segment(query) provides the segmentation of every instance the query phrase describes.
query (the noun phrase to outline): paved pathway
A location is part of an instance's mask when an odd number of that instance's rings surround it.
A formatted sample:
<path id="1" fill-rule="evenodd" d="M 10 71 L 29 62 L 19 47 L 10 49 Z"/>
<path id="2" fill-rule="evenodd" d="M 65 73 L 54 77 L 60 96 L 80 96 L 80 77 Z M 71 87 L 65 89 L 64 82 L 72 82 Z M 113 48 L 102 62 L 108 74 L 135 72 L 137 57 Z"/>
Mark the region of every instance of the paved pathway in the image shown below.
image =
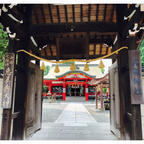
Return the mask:
<path id="1" fill-rule="evenodd" d="M 85 105 L 80 104 L 76 104 L 72 103 L 73 104 L 68 104 L 66 108 L 64 109 L 62 113 L 55 122 L 56 123 L 64 123 L 64 126 L 87 126 L 88 123 L 96 123 L 96 120 L 95 120 L 84 106 Z"/>
<path id="2" fill-rule="evenodd" d="M 35 134 L 29 139 L 32 140 L 114 140 L 118 139 L 110 132 L 110 127 L 109 120 L 104 120 L 108 118 L 109 112 L 102 112 L 98 111 L 98 114 L 94 118 L 91 114 L 91 112 L 89 112 L 88 107 L 94 109 L 95 104 L 91 103 L 70 103 L 71 102 L 65 103 L 45 103 L 47 102 L 43 103 L 43 118 L 42 129 Z M 97 120 L 101 114 L 101 121 L 97 121 Z"/>

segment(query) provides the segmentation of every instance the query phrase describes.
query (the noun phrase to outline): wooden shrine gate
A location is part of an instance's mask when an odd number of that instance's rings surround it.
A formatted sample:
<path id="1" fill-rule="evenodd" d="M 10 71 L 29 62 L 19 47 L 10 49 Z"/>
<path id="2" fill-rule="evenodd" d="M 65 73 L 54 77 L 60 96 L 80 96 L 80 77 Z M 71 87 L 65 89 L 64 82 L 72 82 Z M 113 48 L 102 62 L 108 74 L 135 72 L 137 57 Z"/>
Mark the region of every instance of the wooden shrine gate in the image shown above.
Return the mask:
<path id="1" fill-rule="evenodd" d="M 143 5 L 137 4 L 90 4 L 72 5 L 30 4 L 18 4 L 17 6 L 6 4 L 1 4 L 0 7 L 1 12 L 0 21 L 9 35 L 9 45 L 8 49 L 9 55 L 6 61 L 4 75 L 3 100 L 2 133 L 1 138 L 6 140 L 13 139 L 25 139 L 35 131 L 40 128 L 40 115 L 34 115 L 37 114 L 41 114 L 41 84 L 36 82 L 42 80 L 42 74 L 37 66 L 30 66 L 29 61 L 34 59 L 23 52 L 24 51 L 35 55 L 38 57 L 57 61 L 69 59 L 86 59 L 86 63 L 90 59 L 101 58 L 105 55 L 114 54 L 110 56 L 113 62 L 117 61 L 118 67 L 118 73 L 113 69 L 110 74 L 115 76 L 111 80 L 112 89 L 111 87 L 112 99 L 111 104 L 111 130 L 115 133 L 120 131 L 120 135 L 121 139 L 140 140 L 142 139 L 142 135 L 141 116 L 140 105 L 144 103 L 144 97 L 141 91 L 140 65 L 139 61 L 138 46 L 143 36 L 143 28 L 144 22 L 143 11 L 144 13 Z M 18 52 L 18 63 L 15 68 L 16 59 L 14 54 Z M 39 65 L 39 60 L 36 60 L 36 65 Z M 65 16 L 61 17 L 63 15 L 63 11 L 65 11 Z"/>
<path id="2" fill-rule="evenodd" d="M 5 140 L 16 139 L 25 139 L 32 135 L 35 132 L 41 128 L 42 116 L 42 89 L 43 73 L 40 69 L 38 65 L 29 62 L 28 66 L 27 67 L 27 81 L 25 81 L 26 77 L 22 77 L 22 71 L 17 74 L 16 76 L 14 75 L 15 63 L 15 57 L 14 53 L 7 53 L 6 56 L 7 60 L 5 64 L 4 76 L 3 93 L 3 102 L 2 100 L 3 112 L 2 126 L 1 135 L 1 139 Z M 26 95 L 24 99 L 22 97 L 24 93 L 24 90 Z M 16 79 L 19 78 L 21 77 L 20 82 Z M 7 78 L 9 78 L 9 82 L 7 84 Z M 9 73 L 8 68 L 11 72 Z M 21 82 L 21 87 L 20 85 Z"/>

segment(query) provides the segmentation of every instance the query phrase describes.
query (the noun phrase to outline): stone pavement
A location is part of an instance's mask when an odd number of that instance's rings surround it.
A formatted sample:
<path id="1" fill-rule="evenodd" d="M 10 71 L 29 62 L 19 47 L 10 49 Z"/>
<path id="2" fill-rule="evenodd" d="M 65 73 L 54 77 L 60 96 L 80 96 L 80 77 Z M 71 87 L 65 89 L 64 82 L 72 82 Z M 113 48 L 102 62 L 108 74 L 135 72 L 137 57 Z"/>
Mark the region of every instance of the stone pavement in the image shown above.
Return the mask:
<path id="1" fill-rule="evenodd" d="M 96 109 L 95 108 L 94 101 L 84 102 L 81 98 L 69 98 L 69 100 L 67 99 L 68 100 L 64 102 L 60 101 L 57 101 L 57 103 L 47 103 L 47 100 L 44 100 L 43 107 L 43 116 L 42 129 L 34 134 L 29 140 L 117 140 L 117 139 L 110 131 L 109 115 L 109 111 L 97 111 L 93 112 L 98 114 L 93 116 L 92 111 Z M 71 100 L 73 99 L 73 103 Z"/>

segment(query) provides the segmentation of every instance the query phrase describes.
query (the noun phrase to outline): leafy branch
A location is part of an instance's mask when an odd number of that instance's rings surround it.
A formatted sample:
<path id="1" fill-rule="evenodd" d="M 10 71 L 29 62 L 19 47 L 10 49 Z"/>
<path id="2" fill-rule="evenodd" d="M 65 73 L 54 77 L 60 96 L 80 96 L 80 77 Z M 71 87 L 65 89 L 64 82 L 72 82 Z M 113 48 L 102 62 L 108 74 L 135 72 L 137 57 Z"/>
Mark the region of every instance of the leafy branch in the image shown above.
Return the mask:
<path id="1" fill-rule="evenodd" d="M 7 50 L 7 45 L 8 47 L 9 41 L 8 36 L 6 32 L 4 32 L 3 27 L 2 23 L 1 25 L 0 23 L 0 69 L 3 69 L 4 67 L 4 60 L 5 54 Z"/>

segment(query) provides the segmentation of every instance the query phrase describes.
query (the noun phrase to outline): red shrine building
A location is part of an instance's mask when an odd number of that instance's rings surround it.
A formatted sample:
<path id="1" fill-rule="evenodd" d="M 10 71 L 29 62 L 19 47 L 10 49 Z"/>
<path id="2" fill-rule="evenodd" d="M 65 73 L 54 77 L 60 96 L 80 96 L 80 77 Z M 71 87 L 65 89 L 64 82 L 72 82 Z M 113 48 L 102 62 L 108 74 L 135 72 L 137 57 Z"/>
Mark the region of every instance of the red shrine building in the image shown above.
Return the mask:
<path id="1" fill-rule="evenodd" d="M 105 77 L 106 73 L 102 73 L 101 69 L 99 68 L 97 64 L 89 64 L 89 71 L 84 71 L 84 64 L 76 64 L 76 68 L 78 68 L 74 71 L 71 71 L 70 69 L 70 65 L 72 64 L 59 64 L 60 73 L 56 73 L 54 72 L 55 66 L 55 64 L 53 64 L 48 74 L 44 76 L 44 82 L 43 80 L 44 85 L 49 87 L 49 91 L 50 95 L 53 95 L 55 93 L 57 97 L 62 97 L 64 101 L 65 99 L 66 101 L 66 97 L 71 96 L 80 96 L 85 97 L 85 99 L 87 102 L 89 98 L 95 98 L 96 90 L 95 91 L 96 84 L 90 83 L 95 80 L 99 80 Z"/>

